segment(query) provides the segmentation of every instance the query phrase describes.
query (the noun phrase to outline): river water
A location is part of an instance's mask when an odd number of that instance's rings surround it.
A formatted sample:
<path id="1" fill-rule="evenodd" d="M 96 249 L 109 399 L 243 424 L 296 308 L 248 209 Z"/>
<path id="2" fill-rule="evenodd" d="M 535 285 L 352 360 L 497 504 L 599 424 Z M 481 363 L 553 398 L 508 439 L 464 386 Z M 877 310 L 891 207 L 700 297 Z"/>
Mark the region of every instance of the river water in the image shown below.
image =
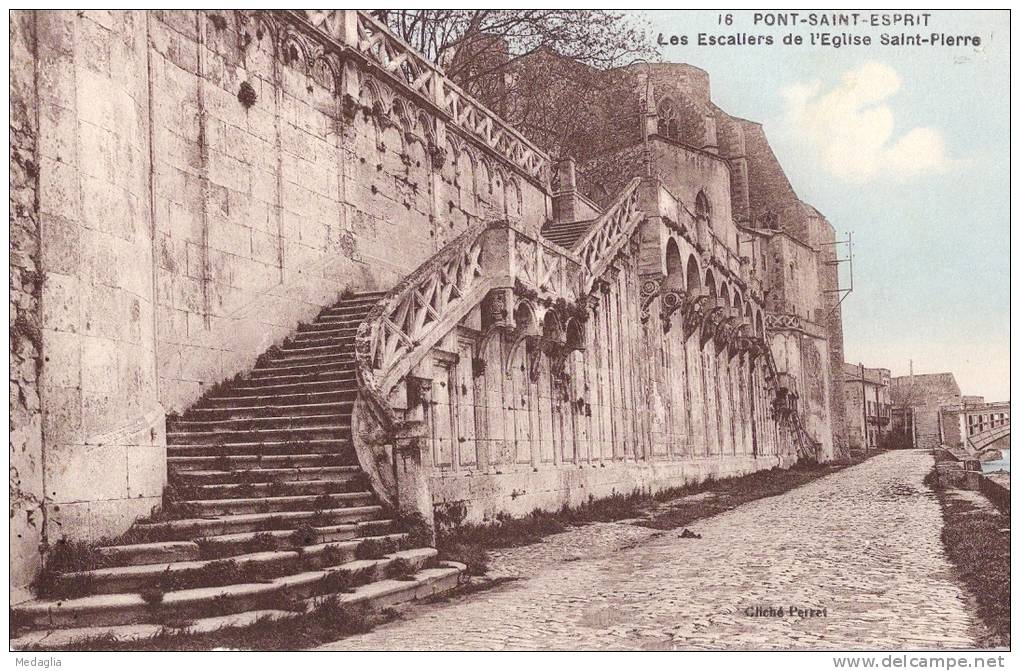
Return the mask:
<path id="1" fill-rule="evenodd" d="M 1006 472 L 1010 472 L 1010 450 L 1005 448 L 1002 452 L 1002 459 L 992 461 L 982 462 L 982 472 L 992 472 L 1000 470 L 1005 470 Z"/>

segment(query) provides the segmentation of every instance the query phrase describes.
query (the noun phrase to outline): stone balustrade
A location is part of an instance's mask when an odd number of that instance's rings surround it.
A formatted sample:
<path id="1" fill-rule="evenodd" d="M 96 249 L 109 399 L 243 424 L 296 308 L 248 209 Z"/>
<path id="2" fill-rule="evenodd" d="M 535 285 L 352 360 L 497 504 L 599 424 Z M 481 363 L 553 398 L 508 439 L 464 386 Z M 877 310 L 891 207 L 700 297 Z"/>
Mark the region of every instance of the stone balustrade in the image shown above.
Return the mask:
<path id="1" fill-rule="evenodd" d="M 362 10 L 304 10 L 290 13 L 294 18 L 310 25 L 321 35 L 355 52 L 367 62 L 382 70 L 432 105 L 444 118 L 504 158 L 526 175 L 543 183 L 549 182 L 550 157 L 508 124 L 451 81 L 438 66 L 394 35 L 381 23 Z"/>

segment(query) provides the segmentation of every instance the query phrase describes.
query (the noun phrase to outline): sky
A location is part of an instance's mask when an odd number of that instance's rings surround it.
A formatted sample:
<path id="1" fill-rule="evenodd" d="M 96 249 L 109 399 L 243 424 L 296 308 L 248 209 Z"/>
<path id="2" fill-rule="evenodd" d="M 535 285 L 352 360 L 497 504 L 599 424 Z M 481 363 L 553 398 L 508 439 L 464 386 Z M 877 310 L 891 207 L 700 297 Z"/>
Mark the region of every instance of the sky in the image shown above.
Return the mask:
<path id="1" fill-rule="evenodd" d="M 851 230 L 854 238 L 853 292 L 842 302 L 846 361 L 890 369 L 893 375 L 907 375 L 911 359 L 915 373 L 953 372 L 964 394 L 984 395 L 989 401 L 1009 399 L 1009 17 L 1006 11 L 933 11 L 928 28 L 846 28 L 755 25 L 753 11 L 733 11 L 733 25 L 721 24 L 717 11 L 652 11 L 640 13 L 650 29 L 650 38 L 687 35 L 689 45 L 660 46 L 662 60 L 690 63 L 709 71 L 713 100 L 728 113 L 760 122 L 799 197 L 824 213 L 840 235 Z M 884 46 L 878 44 L 881 33 L 979 35 L 980 47 Z M 872 46 L 783 46 L 780 38 L 789 32 L 808 40 L 812 31 L 872 36 Z M 719 34 L 773 35 L 775 46 L 697 46 L 697 33 Z"/>

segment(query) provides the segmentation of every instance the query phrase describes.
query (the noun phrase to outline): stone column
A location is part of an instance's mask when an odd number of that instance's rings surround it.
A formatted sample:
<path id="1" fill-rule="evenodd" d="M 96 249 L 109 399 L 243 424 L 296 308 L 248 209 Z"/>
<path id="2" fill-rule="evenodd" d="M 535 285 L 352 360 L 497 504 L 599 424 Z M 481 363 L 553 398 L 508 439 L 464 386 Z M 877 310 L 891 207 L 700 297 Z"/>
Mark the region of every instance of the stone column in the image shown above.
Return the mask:
<path id="1" fill-rule="evenodd" d="M 427 465 L 427 452 L 428 448 L 427 425 L 423 422 L 416 422 L 405 430 L 399 432 L 394 441 L 394 463 L 397 491 L 396 505 L 401 515 L 419 515 L 434 530 L 434 520 L 433 503 Z"/>
<path id="2" fill-rule="evenodd" d="M 558 186 L 553 196 L 553 210 L 554 218 L 558 221 L 574 221 L 578 218 L 576 213 L 577 207 L 576 201 L 577 197 L 576 170 L 574 159 L 568 157 L 559 163 L 555 168 L 558 179 Z"/>

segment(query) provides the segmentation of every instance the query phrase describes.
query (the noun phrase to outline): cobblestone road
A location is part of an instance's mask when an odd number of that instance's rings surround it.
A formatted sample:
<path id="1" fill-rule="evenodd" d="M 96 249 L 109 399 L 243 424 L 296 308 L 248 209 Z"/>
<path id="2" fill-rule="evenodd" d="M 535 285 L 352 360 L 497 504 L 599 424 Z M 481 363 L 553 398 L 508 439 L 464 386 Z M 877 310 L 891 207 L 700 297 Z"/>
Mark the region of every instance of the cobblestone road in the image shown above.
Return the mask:
<path id="1" fill-rule="evenodd" d="M 954 582 L 940 542 L 942 519 L 938 503 L 921 482 L 933 463 L 929 454 L 910 450 L 887 453 L 779 496 L 758 500 L 692 525 L 702 539 L 679 539 L 679 531 L 658 532 L 624 523 L 591 525 L 551 537 L 543 544 L 501 552 L 493 560 L 492 575 L 520 575 L 525 579 L 447 603 L 413 607 L 404 619 L 359 636 L 328 645 L 326 649 L 464 650 L 507 649 L 826 649 L 972 647 L 975 624 L 960 588 Z M 790 607 L 825 609 L 826 617 L 749 617 L 746 608 Z"/>

